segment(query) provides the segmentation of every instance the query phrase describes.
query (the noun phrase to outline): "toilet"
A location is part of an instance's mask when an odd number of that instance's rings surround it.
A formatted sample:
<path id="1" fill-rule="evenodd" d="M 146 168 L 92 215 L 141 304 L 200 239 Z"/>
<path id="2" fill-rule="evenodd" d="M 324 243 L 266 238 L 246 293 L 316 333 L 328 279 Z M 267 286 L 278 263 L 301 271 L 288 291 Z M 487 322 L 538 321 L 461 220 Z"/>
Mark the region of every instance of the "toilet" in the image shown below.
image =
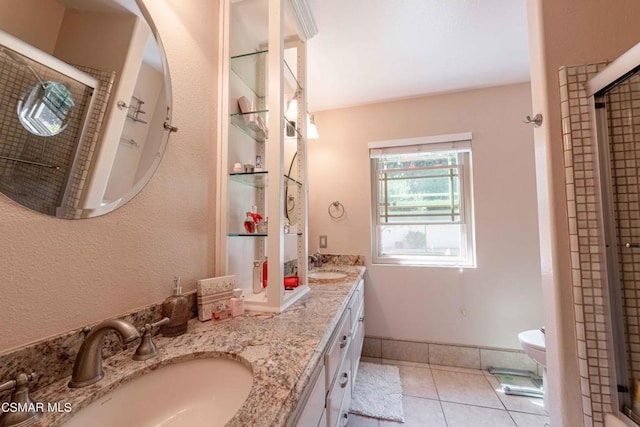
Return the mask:
<path id="1" fill-rule="evenodd" d="M 543 394 L 546 395 L 547 380 L 546 357 L 545 335 L 543 331 L 539 329 L 534 330 L 530 330 L 522 332 L 518 334 L 518 339 L 526 354 L 530 357 L 543 368 Z M 544 402 L 544 406 L 547 410 L 547 400 L 545 397 Z"/>

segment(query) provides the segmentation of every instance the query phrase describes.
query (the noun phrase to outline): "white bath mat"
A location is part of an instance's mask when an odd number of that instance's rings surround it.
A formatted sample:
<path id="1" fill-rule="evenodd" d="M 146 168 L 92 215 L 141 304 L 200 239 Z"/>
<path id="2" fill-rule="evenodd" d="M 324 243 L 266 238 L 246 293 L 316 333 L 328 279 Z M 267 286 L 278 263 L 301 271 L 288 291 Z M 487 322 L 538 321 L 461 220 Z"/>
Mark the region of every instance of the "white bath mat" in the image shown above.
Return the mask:
<path id="1" fill-rule="evenodd" d="M 399 368 L 394 365 L 384 365 L 360 362 L 352 397 L 350 412 L 359 415 L 390 421 L 404 422 L 404 417 L 402 403 L 402 387 L 400 379 Z"/>

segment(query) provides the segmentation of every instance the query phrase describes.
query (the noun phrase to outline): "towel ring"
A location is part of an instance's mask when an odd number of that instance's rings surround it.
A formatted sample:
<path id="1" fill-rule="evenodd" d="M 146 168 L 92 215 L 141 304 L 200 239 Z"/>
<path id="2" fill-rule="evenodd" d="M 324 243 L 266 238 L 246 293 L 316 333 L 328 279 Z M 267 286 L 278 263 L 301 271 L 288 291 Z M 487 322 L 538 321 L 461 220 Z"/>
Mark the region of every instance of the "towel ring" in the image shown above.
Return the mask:
<path id="1" fill-rule="evenodd" d="M 345 209 L 342 203 L 336 200 L 331 203 L 328 208 L 328 212 L 330 217 L 335 219 L 339 219 L 343 217 L 345 213 Z"/>

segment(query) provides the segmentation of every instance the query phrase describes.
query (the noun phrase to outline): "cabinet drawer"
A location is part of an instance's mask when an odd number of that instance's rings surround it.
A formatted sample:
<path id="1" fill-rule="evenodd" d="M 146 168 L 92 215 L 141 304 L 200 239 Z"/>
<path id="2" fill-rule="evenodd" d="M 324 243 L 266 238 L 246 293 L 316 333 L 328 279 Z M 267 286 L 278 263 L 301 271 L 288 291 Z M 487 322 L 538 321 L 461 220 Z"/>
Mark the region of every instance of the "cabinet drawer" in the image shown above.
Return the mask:
<path id="1" fill-rule="evenodd" d="M 351 378 L 352 374 L 351 369 L 351 361 L 348 357 L 340 366 L 338 375 L 332 387 L 329 392 L 327 400 L 327 426 L 332 427 L 338 426 L 341 421 L 340 418 L 343 412 L 348 412 L 351 398 Z"/>
<path id="2" fill-rule="evenodd" d="M 356 323 L 352 333 L 351 341 L 352 341 L 351 345 L 353 348 L 353 353 L 359 357 L 361 352 L 364 338 L 365 329 L 364 306 L 362 303 L 357 311 L 356 318 Z"/>
<path id="3" fill-rule="evenodd" d="M 329 390 L 337 373 L 338 367 L 344 358 L 349 346 L 351 334 L 349 309 L 347 309 L 336 329 L 337 333 L 333 339 L 325 356 L 326 380 L 326 386 Z"/>

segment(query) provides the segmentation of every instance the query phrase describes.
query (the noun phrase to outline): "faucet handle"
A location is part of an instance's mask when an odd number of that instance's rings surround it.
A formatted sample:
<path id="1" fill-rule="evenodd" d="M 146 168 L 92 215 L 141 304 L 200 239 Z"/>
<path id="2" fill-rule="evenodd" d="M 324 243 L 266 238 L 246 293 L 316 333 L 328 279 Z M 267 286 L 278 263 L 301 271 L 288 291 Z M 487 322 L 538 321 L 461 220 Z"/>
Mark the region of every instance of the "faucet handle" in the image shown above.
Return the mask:
<path id="1" fill-rule="evenodd" d="M 19 373 L 14 380 L 8 381 L 0 385 L 0 392 L 4 391 L 11 390 L 18 387 L 25 386 L 29 382 L 37 379 L 39 374 L 33 373 L 27 374 L 23 373 Z"/>
<path id="2" fill-rule="evenodd" d="M 150 328 L 150 329 L 158 327 L 168 323 L 170 320 L 170 318 L 169 317 L 165 317 L 160 320 L 154 323 L 145 325 L 145 328 Z M 146 334 L 146 330 L 142 332 L 145 332 Z"/>
<path id="3" fill-rule="evenodd" d="M 36 410 L 36 406 L 30 398 L 27 384 L 31 381 L 36 380 L 39 376 L 35 373 L 19 373 L 14 380 L 8 381 L 0 385 L 0 391 L 13 390 L 11 398 L 11 402 L 17 404 L 18 411 L 12 412 L 3 412 L 0 416 L 0 426 L 25 426 L 33 424 L 34 421 L 40 417 L 41 413 Z"/>
<path id="4" fill-rule="evenodd" d="M 158 351 L 156 346 L 153 341 L 151 333 L 153 329 L 169 322 L 170 320 L 167 316 L 159 321 L 151 324 L 144 324 L 146 325 L 139 330 L 142 335 L 140 343 L 133 356 L 132 355 L 133 360 L 140 361 L 146 360 L 150 358 L 154 357 L 158 355 Z"/>

